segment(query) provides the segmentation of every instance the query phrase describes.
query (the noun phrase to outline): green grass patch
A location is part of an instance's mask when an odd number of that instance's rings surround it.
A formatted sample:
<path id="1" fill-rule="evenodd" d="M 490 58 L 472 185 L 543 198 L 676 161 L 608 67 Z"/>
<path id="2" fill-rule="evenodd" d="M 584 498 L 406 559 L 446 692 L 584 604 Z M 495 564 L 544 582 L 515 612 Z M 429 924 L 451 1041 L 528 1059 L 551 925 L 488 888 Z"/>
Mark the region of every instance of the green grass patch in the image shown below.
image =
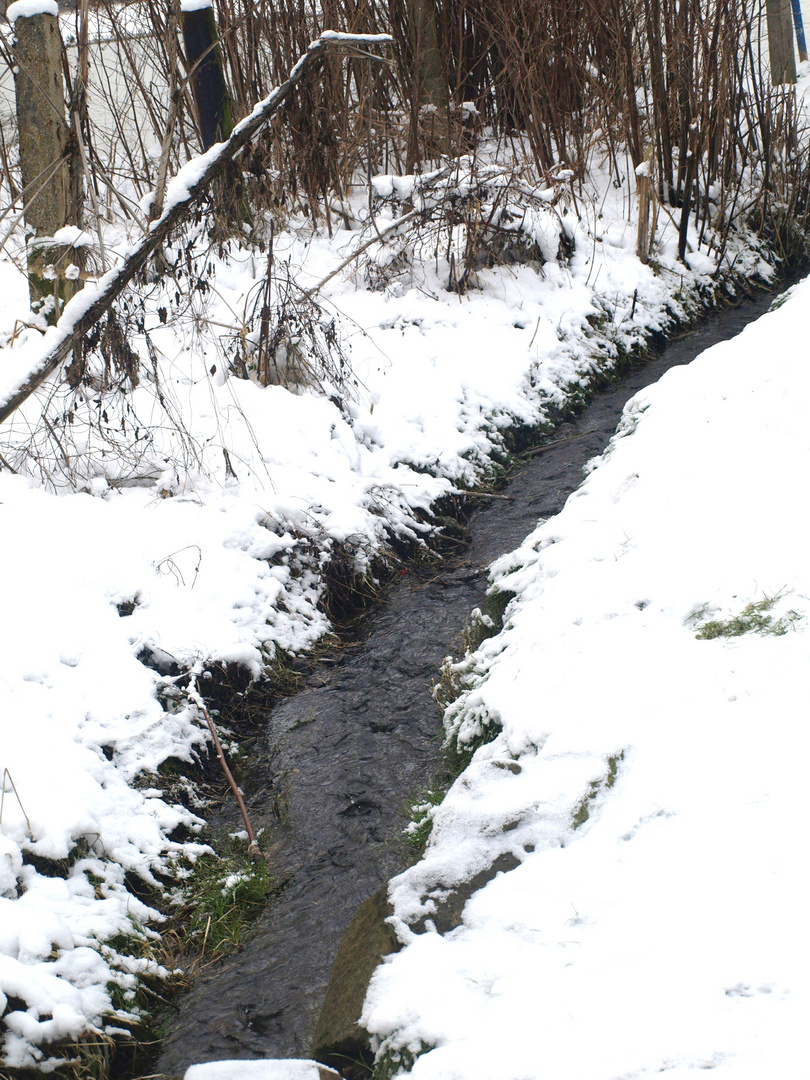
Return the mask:
<path id="1" fill-rule="evenodd" d="M 187 868 L 183 886 L 184 898 L 180 917 L 183 921 L 185 941 L 202 957 L 220 957 L 240 947 L 250 926 L 272 898 L 277 888 L 270 875 L 264 857 L 252 862 L 247 855 L 246 842 L 232 841 L 229 850 L 217 855 L 203 855 Z"/>
<path id="2" fill-rule="evenodd" d="M 765 596 L 762 600 L 748 603 L 740 613 L 726 620 L 710 620 L 703 622 L 695 635 L 698 640 L 713 640 L 721 637 L 726 638 L 738 637 L 748 633 L 754 633 L 773 636 L 781 636 L 787 633 L 802 616 L 793 609 L 778 617 L 773 614 L 773 608 L 783 595 L 781 591 L 773 596 Z M 699 620 L 702 613 L 698 612 L 694 618 Z"/>
<path id="3" fill-rule="evenodd" d="M 435 783 L 409 801 L 407 805 L 407 814 L 409 818 L 409 823 L 403 831 L 402 836 L 405 844 L 420 854 L 424 849 L 432 828 L 433 814 L 437 806 L 441 805 L 452 781 L 449 777 L 442 777 L 439 783 Z"/>
<path id="4" fill-rule="evenodd" d="M 476 738 L 460 746 L 455 737 L 449 737 L 443 747 L 441 765 L 424 787 L 406 801 L 405 813 L 408 821 L 401 838 L 415 860 L 422 855 L 431 831 L 435 809 L 442 803 L 450 787 L 469 764 L 476 750 L 494 739 L 501 730 L 500 723 L 489 723 Z M 445 658 L 438 681 L 434 683 L 433 696 L 443 713 L 468 689 L 475 669 L 472 653 L 486 640 L 499 632 L 502 627 L 505 609 L 514 596 L 512 592 L 492 590 L 487 596 L 481 609 L 475 609 L 468 619 L 458 644 L 464 658 L 460 662 L 451 657 Z"/>
<path id="5" fill-rule="evenodd" d="M 431 1045 L 420 1041 L 419 1047 L 415 1051 L 405 1047 L 385 1050 L 374 1063 L 372 1074 L 372 1080 L 393 1080 L 397 1076 L 409 1073 L 418 1058 L 435 1047 Z"/>
<path id="6" fill-rule="evenodd" d="M 446 657 L 443 663 L 438 681 L 434 683 L 433 696 L 443 711 L 450 706 L 468 687 L 466 676 L 471 669 L 470 656 L 484 641 L 498 633 L 503 625 L 503 618 L 506 608 L 515 595 L 512 591 L 492 589 L 487 594 L 481 608 L 474 609 L 467 620 L 459 642 L 459 651 L 464 658 L 458 662 L 452 657 Z"/>

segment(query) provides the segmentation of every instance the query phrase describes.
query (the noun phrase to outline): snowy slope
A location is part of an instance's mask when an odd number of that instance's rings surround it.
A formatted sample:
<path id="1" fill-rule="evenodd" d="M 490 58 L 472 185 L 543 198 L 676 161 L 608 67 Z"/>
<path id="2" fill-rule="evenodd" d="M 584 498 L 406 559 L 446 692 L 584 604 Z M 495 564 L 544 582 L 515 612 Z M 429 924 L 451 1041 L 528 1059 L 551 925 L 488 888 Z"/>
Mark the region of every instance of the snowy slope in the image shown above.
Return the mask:
<path id="1" fill-rule="evenodd" d="M 808 627 L 810 608 L 807 397 L 810 387 L 805 325 L 810 283 L 803 282 L 783 306 L 634 397 L 608 450 L 559 515 L 540 526 L 517 551 L 494 564 L 494 588 L 515 591 L 503 631 L 479 648 L 467 689 L 445 718 L 450 736 L 468 743 L 490 725 L 501 733 L 481 748 L 436 813 L 425 858 L 391 883 L 402 950 L 377 970 L 363 1016 L 383 1055 L 417 1080 L 617 1080 L 632 1077 L 714 1075 L 732 1080 L 806 1075 L 801 1039 L 807 1013 L 810 940 L 801 901 L 805 888 Z M 442 935 L 433 928 L 446 892 L 506 854 L 520 865 L 496 876 L 466 904 L 461 925 Z M 711 620 L 730 631 L 749 629 L 738 636 L 697 637 Z"/>

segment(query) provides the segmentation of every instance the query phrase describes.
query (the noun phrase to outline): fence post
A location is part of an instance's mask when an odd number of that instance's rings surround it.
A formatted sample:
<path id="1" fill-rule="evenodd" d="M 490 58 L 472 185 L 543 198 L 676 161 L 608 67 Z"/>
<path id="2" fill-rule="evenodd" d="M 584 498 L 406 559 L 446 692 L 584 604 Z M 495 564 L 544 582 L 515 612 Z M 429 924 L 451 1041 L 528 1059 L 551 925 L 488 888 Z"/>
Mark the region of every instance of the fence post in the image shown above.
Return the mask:
<path id="1" fill-rule="evenodd" d="M 181 16 L 183 36 L 187 59 L 192 73 L 191 79 L 199 120 L 203 149 L 208 150 L 214 143 L 227 140 L 233 129 L 233 119 L 230 100 L 226 87 L 214 13 L 211 0 L 181 0 Z"/>
<path id="2" fill-rule="evenodd" d="M 15 92 L 25 221 L 29 231 L 35 235 L 28 240 L 28 277 L 32 308 L 42 312 L 50 322 L 57 322 L 60 304 L 72 291 L 71 284 L 49 269 L 65 257 L 65 251 L 47 243 L 37 244 L 36 240 L 50 238 L 66 224 L 69 184 L 69 172 L 66 154 L 67 131 L 62 63 L 62 44 L 55 0 L 41 0 L 36 4 L 11 4 L 6 14 L 14 27 Z"/>
<path id="3" fill-rule="evenodd" d="M 792 84 L 796 82 L 796 67 L 793 46 L 793 28 L 791 8 L 791 0 L 766 0 L 766 7 L 771 79 L 773 85 Z"/>
<path id="4" fill-rule="evenodd" d="M 651 146 L 645 156 L 644 160 L 635 170 L 638 199 L 637 252 L 639 260 L 646 265 L 649 261 L 652 235 L 654 231 L 654 219 L 652 231 L 650 227 L 650 215 L 652 191 L 653 150 Z"/>

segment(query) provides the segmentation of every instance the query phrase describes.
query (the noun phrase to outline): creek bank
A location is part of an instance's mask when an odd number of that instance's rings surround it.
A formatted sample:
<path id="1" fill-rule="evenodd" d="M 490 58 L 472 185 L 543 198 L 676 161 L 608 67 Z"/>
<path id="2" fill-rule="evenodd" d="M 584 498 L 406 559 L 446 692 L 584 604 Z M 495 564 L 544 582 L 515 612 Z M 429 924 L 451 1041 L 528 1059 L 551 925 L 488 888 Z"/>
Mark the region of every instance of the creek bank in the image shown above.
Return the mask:
<path id="1" fill-rule="evenodd" d="M 362 1016 L 377 1049 L 376 1080 L 394 1074 L 472 1080 L 657 1075 L 671 1068 L 686 1077 L 719 1060 L 735 1076 L 790 1074 L 796 1050 L 784 1034 L 794 1026 L 807 989 L 803 918 L 773 920 L 786 895 L 801 888 L 794 856 L 803 821 L 796 744 L 806 734 L 801 722 L 810 610 L 806 549 L 808 439 L 804 411 L 810 380 L 803 345 L 810 279 L 733 341 L 722 343 L 643 390 L 628 403 L 616 435 L 559 515 L 544 522 L 490 570 L 495 587 L 515 592 L 505 627 L 464 663 L 465 690 L 445 716 L 445 731 L 457 746 L 480 738 L 494 722 L 500 727 L 437 809 L 424 858 L 389 883 L 402 949 L 375 973 Z M 520 869 L 499 875 L 468 903 L 461 928 L 450 934 L 412 933 L 445 897 L 448 883 L 468 881 L 506 849 L 519 857 Z M 740 972 L 766 971 L 779 1000 L 738 1002 Z"/>
<path id="2" fill-rule="evenodd" d="M 539 519 L 551 517 L 560 511 L 569 494 L 580 485 L 584 464 L 602 450 L 621 414 L 624 402 L 645 386 L 657 380 L 670 367 L 690 362 L 696 355 L 717 342 L 732 337 L 769 308 L 773 298 L 770 294 L 748 299 L 742 305 L 709 318 L 705 324 L 684 333 L 649 361 L 630 361 L 624 375 L 596 395 L 577 415 L 559 423 L 543 443 L 524 452 L 532 467 L 519 475 L 520 488 L 532 488 L 537 464 L 543 459 L 542 480 L 560 483 L 552 495 L 541 481 L 546 498 L 534 503 Z M 312 1048 L 312 1056 L 341 1069 L 350 1080 L 358 1080 L 367 1075 L 373 1058 L 366 1033 L 356 1021 L 366 995 L 358 993 L 357 982 L 370 967 L 376 969 L 375 959 L 382 933 L 387 933 L 391 942 L 389 954 L 400 950 L 401 944 L 384 920 L 392 914 L 386 887 L 360 907 L 343 940 L 329 981 Z M 513 869 L 520 861 L 509 851 L 502 851 L 488 867 L 462 883 L 444 883 L 439 890 L 436 910 L 430 919 L 436 932 L 444 936 L 461 924 L 466 903 L 498 874 Z M 531 500 L 530 491 L 522 490 L 518 498 L 522 505 Z M 416 933 L 424 933 L 423 919 L 410 927 Z M 378 914 L 380 926 L 369 925 L 372 911 Z M 498 728 L 491 729 L 485 742 L 496 736 Z M 501 512 L 508 515 L 510 504 L 503 504 Z M 615 772 L 608 778 L 607 787 L 613 783 Z M 346 997 L 341 996 L 342 987 L 349 988 Z M 364 981 L 366 991 L 371 977 Z"/>
<path id="3" fill-rule="evenodd" d="M 403 866 L 398 839 L 406 799 L 424 785 L 440 759 L 439 728 L 430 686 L 472 608 L 480 605 L 486 589 L 487 567 L 497 556 L 516 547 L 539 519 L 555 515 L 581 480 L 583 464 L 604 449 L 627 398 L 675 364 L 685 363 L 714 342 L 732 336 L 770 306 L 770 295 L 725 312 L 673 343 L 662 355 L 632 369 L 619 384 L 597 394 L 578 416 L 561 422 L 543 449 L 509 480 L 508 500 L 492 500 L 470 514 L 470 543 L 462 555 L 446 559 L 443 574 L 414 567 L 401 575 L 380 608 L 367 615 L 363 637 L 308 674 L 302 692 L 280 704 L 267 718 L 267 736 L 258 743 L 242 782 L 255 825 L 266 828 L 274 871 L 286 884 L 276 902 L 262 914 L 245 949 L 201 975 L 170 1025 L 156 1071 L 178 1076 L 192 1062 L 231 1058 L 308 1056 L 337 945 L 359 906 Z M 361 985 L 379 957 L 379 944 L 374 944 L 353 975 L 339 974 L 338 985 L 350 978 Z M 237 825 L 225 815 L 221 827 Z"/>

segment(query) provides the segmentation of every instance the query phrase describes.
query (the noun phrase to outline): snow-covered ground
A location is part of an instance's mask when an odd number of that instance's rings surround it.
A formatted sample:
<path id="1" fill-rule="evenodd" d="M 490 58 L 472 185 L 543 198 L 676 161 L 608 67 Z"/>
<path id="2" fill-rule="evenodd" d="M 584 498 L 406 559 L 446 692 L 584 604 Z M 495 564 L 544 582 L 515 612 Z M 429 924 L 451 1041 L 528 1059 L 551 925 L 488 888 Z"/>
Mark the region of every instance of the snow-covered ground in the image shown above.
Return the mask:
<path id="1" fill-rule="evenodd" d="M 781 307 L 634 397 L 609 448 L 564 509 L 493 566 L 493 589 L 515 591 L 502 633 L 488 640 L 464 667 L 467 688 L 445 717 L 449 735 L 464 745 L 490 726 L 502 729 L 474 757 L 437 812 L 425 858 L 392 882 L 391 893 L 403 949 L 377 970 L 363 1020 L 394 1061 L 400 1059 L 415 1080 L 596 1080 L 704 1074 L 737 1080 L 806 1075 L 801 1033 L 807 1016 L 810 937 L 803 911 L 806 784 L 810 587 L 808 557 L 810 436 L 805 419 L 810 380 L 805 321 L 810 282 L 804 281 Z M 468 902 L 459 927 L 440 935 L 432 923 L 448 890 L 480 873 L 507 853 L 520 865 L 496 876 Z"/>
<path id="2" fill-rule="evenodd" d="M 208 260 L 207 293 L 160 285 L 128 330 L 146 362 L 133 393 L 58 391 L 43 428 L 44 395 L 30 401 L 0 430 L 3 614 L 0 647 L 0 1012 L 5 1030 L 1 1059 L 7 1067 L 49 1066 L 51 1044 L 120 1027 L 134 1010 L 138 973 L 160 965 L 136 944 L 156 940 L 162 916 L 134 896 L 133 875 L 161 892 L 156 874 L 200 853 L 198 817 L 170 799 L 156 770 L 168 757 L 190 760 L 208 739 L 193 702 L 172 692 L 171 672 L 235 661 L 259 677 L 276 654 L 306 651 L 330 627 L 320 608 L 324 568 L 339 545 L 366 571 L 394 534 L 418 542 L 434 500 L 481 475 L 509 423 L 536 424 L 648 332 L 665 328 L 711 287 L 713 264 L 700 252 L 678 265 L 675 228 L 661 222 L 655 269 L 635 258 L 634 178 L 617 188 L 597 175 L 577 221 L 565 176 L 534 198 L 525 225 L 546 264 L 481 269 L 466 296 L 445 290 L 459 234 L 370 248 L 318 290 L 320 337 L 336 332 L 351 369 L 312 388 L 259 385 L 228 373 L 227 351 L 240 341 L 247 359 L 256 334 L 245 315 L 261 290 L 265 262 L 246 249 Z M 498 584 L 519 593 L 504 634 L 482 648 L 473 686 L 455 714 L 461 739 L 490 717 L 505 730 L 478 755 L 439 812 L 427 858 L 399 881 L 395 893 L 400 926 L 425 912 L 425 892 L 481 868 L 503 848 L 522 866 L 493 881 L 467 908 L 464 925 L 450 934 L 421 933 L 377 975 L 365 1019 L 389 1049 L 436 1047 L 415 1065 L 415 1076 L 616 1077 L 711 1065 L 754 1076 L 781 1065 L 769 1048 L 798 1014 L 801 929 L 792 864 L 797 846 L 801 722 L 794 733 L 804 623 L 792 616 L 785 636 L 696 641 L 701 620 L 737 615 L 749 602 L 775 596 L 774 618 L 806 611 L 807 584 L 802 576 L 803 470 L 801 289 L 757 330 L 651 390 L 629 415 L 628 430 L 576 499 L 497 570 Z M 322 282 L 370 237 L 357 227 L 327 238 L 304 221 L 273 241 L 279 295 L 289 275 L 304 290 Z M 25 281 L 11 261 L 0 264 L 0 399 L 43 342 L 28 313 Z M 736 268 L 752 276 L 768 271 L 753 248 L 739 248 Z M 402 210 L 390 204 L 376 214 L 380 230 Z M 115 254 L 128 240 L 110 228 L 106 247 Z M 378 196 L 411 184 L 380 179 Z M 560 235 L 574 251 L 561 258 Z"/>

